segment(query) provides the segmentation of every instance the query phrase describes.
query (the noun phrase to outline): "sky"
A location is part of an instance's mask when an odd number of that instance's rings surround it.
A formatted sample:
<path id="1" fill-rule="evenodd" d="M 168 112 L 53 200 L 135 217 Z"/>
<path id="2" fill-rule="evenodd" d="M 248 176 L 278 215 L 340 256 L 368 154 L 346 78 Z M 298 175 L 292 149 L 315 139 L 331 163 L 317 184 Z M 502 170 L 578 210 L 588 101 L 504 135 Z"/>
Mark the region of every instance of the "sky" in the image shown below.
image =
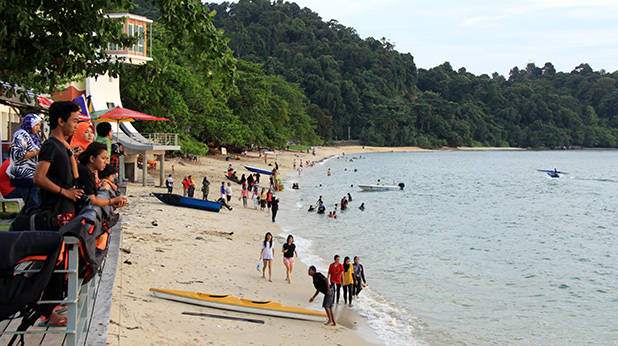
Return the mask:
<path id="1" fill-rule="evenodd" d="M 595 71 L 603 69 L 609 72 L 618 71 L 618 0 L 488 0 L 484 1 L 468 0 L 295 0 L 299 6 L 309 8 L 320 15 L 325 22 L 333 18 L 343 25 L 355 28 L 361 38 L 372 37 L 379 39 L 384 37 L 394 44 L 397 51 L 413 54 L 417 67 L 430 68 L 449 61 L 454 69 L 465 67 L 467 71 L 478 74 L 497 72 L 506 76 L 513 66 L 524 67 L 531 61 L 541 68 L 546 62 L 552 62 L 557 70 L 569 72 L 582 62 L 588 63 Z"/>

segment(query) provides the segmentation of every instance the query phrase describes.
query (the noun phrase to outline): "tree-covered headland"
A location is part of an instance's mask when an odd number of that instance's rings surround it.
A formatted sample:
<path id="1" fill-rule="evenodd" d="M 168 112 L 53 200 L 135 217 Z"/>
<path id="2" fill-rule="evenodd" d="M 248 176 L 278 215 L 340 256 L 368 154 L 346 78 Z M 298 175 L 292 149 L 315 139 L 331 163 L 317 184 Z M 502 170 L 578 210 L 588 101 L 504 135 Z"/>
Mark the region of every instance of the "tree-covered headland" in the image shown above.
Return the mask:
<path id="1" fill-rule="evenodd" d="M 551 63 L 512 68 L 509 75 L 475 75 L 462 68 L 454 70 L 448 62 L 429 69 L 416 68 L 412 54 L 398 52 L 386 38 L 360 38 L 355 30 L 333 20 L 325 21 L 316 13 L 291 2 L 259 0 L 241 0 L 235 3 L 205 4 L 197 0 L 95 0 L 87 2 L 64 2 L 61 9 L 55 0 L 41 0 L 35 4 L 11 2 L 0 8 L 0 46 L 3 50 L 0 67 L 0 80 L 39 92 L 52 92 L 68 81 L 105 73 L 120 75 L 122 100 L 125 107 L 170 118 L 170 122 L 138 122 L 144 131 L 177 132 L 182 135 L 185 148 L 202 148 L 199 142 L 235 145 L 257 145 L 281 147 L 290 141 L 313 144 L 351 138 L 368 145 L 389 146 L 417 145 L 424 147 L 458 146 L 575 147 L 618 147 L 618 72 L 595 71 L 584 62 L 567 72 L 558 72 Z M 119 64 L 100 54 L 109 43 L 131 45 L 135 39 L 119 34 L 120 23 L 107 20 L 103 14 L 123 11 L 145 15 L 154 20 L 153 61 L 141 66 Z"/>

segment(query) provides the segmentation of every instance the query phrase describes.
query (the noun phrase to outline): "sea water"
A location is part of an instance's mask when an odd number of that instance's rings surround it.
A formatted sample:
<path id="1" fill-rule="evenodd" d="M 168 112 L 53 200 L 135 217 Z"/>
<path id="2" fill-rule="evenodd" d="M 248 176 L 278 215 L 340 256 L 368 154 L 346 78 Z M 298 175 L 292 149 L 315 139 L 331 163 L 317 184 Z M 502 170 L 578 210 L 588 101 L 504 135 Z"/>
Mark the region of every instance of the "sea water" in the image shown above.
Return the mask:
<path id="1" fill-rule="evenodd" d="M 480 152 L 440 151 L 428 152 L 358 154 L 335 157 L 305 169 L 302 176 L 289 175 L 277 220 L 287 232 L 295 235 L 301 260 L 308 264 L 314 264 L 325 273 L 333 255 L 361 257 L 369 285 L 353 308 L 366 317 L 385 344 L 496 344 L 544 345 L 587 344 L 617 344 L 618 337 L 618 151 L 546 151 Z M 322 195 L 329 212 L 349 191 L 353 198 L 347 211 L 337 210 L 337 220 L 306 211 Z M 375 184 L 379 178 L 385 184 L 405 183 L 405 191 L 361 192 L 356 184 Z M 569 173 L 555 180 L 536 169 L 555 169 Z M 290 190 L 292 181 L 300 184 L 300 190 Z M 365 212 L 357 209 L 363 201 L 366 207 Z"/>

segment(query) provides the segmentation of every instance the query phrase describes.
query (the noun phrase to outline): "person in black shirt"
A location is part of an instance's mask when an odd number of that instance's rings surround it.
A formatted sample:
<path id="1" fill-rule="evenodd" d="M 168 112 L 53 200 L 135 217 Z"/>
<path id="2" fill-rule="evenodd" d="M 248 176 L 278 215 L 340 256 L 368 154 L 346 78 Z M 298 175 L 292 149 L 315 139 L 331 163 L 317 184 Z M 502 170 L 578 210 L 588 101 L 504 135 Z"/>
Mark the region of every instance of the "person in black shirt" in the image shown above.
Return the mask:
<path id="1" fill-rule="evenodd" d="M 40 149 L 39 158 L 33 177 L 33 182 L 40 187 L 40 213 L 49 212 L 51 217 L 49 227 L 59 229 L 75 217 L 75 207 L 74 202 L 82 196 L 83 191 L 74 187 L 74 180 L 77 176 L 77 164 L 67 140 L 76 130 L 78 123 L 79 106 L 69 101 L 59 101 L 52 104 L 49 109 L 50 137 L 43 144 Z M 67 318 L 53 312 L 56 304 L 39 304 L 39 312 L 44 316 L 46 325 L 57 326 L 66 326 Z M 43 296 L 43 300 L 54 300 L 61 296 L 64 283 L 62 276 L 53 275 Z"/>
<path id="2" fill-rule="evenodd" d="M 113 206 L 116 208 L 120 208 L 125 206 L 127 201 L 126 197 L 114 197 L 110 199 L 107 199 L 96 196 L 98 190 L 95 175 L 99 171 L 103 170 L 106 166 L 107 160 L 107 148 L 104 143 L 94 142 L 89 145 L 84 152 L 80 154 L 79 159 L 80 163 L 78 167 L 79 176 L 77 180 L 77 186 L 83 190 L 84 194 L 90 198 L 90 204 L 101 207 L 106 206 Z"/>
<path id="3" fill-rule="evenodd" d="M 286 242 L 283 246 L 282 250 L 283 254 L 283 262 L 286 268 L 286 280 L 291 284 L 291 275 L 293 267 L 295 261 L 294 256 L 298 256 L 296 249 L 296 245 L 293 243 L 295 238 L 290 234 L 287 238 Z"/>
<path id="4" fill-rule="evenodd" d="M 310 304 L 320 292 L 324 294 L 324 299 L 322 305 L 324 308 L 328 317 L 328 321 L 324 324 L 327 325 L 334 326 L 336 325 L 332 309 L 333 301 L 333 293 L 331 289 L 328 284 L 327 278 L 316 270 L 315 266 L 311 266 L 308 270 L 308 275 L 313 277 L 313 282 L 316 292 L 309 300 Z"/>
<path id="5" fill-rule="evenodd" d="M 62 227 L 75 216 L 75 209 L 74 202 L 83 195 L 83 191 L 74 187 L 74 180 L 77 176 L 77 164 L 67 140 L 74 133 L 78 123 L 79 106 L 69 101 L 59 101 L 54 103 L 49 107 L 50 136 L 42 145 L 39 155 L 39 160 L 33 178 L 34 183 L 41 187 L 40 195 L 41 199 L 40 210 L 45 211 L 51 211 L 57 218 L 58 228 Z"/>
<path id="6" fill-rule="evenodd" d="M 272 196 L 271 206 L 272 218 L 272 222 L 275 222 L 275 220 L 278 210 L 279 198 L 273 197 Z"/>

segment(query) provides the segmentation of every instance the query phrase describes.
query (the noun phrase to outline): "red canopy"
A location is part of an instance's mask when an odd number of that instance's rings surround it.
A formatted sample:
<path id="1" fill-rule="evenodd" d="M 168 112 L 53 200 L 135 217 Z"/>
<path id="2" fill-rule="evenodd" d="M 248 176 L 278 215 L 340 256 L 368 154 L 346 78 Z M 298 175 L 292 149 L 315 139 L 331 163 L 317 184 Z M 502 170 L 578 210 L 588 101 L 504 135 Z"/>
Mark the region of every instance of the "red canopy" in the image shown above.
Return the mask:
<path id="1" fill-rule="evenodd" d="M 169 119 L 160 117 L 156 117 L 132 110 L 120 107 L 109 109 L 93 112 L 93 121 L 104 121 L 104 119 L 115 120 L 119 121 L 132 119 L 139 120 L 164 121 L 169 121 Z"/>

